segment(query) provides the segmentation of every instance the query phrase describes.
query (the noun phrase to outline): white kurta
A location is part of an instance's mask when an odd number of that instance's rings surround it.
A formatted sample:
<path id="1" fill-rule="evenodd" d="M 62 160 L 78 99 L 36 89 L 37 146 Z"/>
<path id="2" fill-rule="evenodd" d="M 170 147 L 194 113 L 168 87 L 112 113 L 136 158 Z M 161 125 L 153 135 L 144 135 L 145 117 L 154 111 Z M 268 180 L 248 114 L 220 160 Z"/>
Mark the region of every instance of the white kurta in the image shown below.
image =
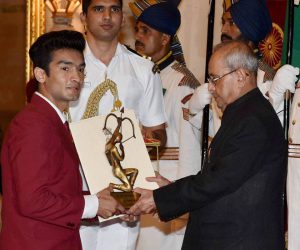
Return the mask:
<path id="1" fill-rule="evenodd" d="M 133 109 L 141 124 L 148 127 L 159 125 L 165 123 L 166 119 L 163 100 L 161 81 L 159 75 L 152 72 L 153 63 L 129 51 L 125 46 L 118 44 L 115 55 L 108 66 L 104 64 L 93 55 L 88 45 L 84 53 L 87 73 L 82 91 L 79 100 L 70 104 L 70 112 L 72 121 L 77 121 L 81 119 L 85 111 L 88 99 L 92 91 L 107 78 L 113 81 L 117 84 L 118 94 L 123 106 L 128 109 Z M 102 223 L 88 223 L 84 222 L 80 229 L 80 234 L 84 250 L 131 250 L 135 249 L 139 228 L 138 223 L 129 223 L 123 222 L 119 219 L 115 219 Z M 99 103 L 99 114 L 107 114 L 113 109 L 114 98 L 110 91 L 106 93 Z M 85 180 L 83 179 L 84 184 L 83 191 L 88 190 Z"/>
<path id="2" fill-rule="evenodd" d="M 172 68 L 178 62 L 173 62 L 161 71 L 160 74 L 165 92 L 164 99 L 167 118 L 167 142 L 166 147 L 179 147 L 179 160 L 161 160 L 159 164 L 159 173 L 172 181 L 185 176 L 197 173 L 200 169 L 201 156 L 200 139 L 200 124 L 197 128 L 188 121 L 183 118 L 183 108 L 188 108 L 188 104 L 180 102 L 195 90 L 187 86 L 180 86 L 179 84 L 185 75 Z M 151 215 L 146 215 L 141 217 L 141 228 L 137 248 L 139 250 L 151 250 L 155 249 L 168 250 L 172 250 L 181 249 L 187 219 L 177 219 L 167 223 L 159 221 L 158 218 Z"/>
<path id="3" fill-rule="evenodd" d="M 289 154 L 288 163 L 287 186 L 287 192 L 288 214 L 288 250 L 300 250 L 300 88 L 298 88 L 295 93 L 292 104 L 290 116 L 289 133 Z"/>

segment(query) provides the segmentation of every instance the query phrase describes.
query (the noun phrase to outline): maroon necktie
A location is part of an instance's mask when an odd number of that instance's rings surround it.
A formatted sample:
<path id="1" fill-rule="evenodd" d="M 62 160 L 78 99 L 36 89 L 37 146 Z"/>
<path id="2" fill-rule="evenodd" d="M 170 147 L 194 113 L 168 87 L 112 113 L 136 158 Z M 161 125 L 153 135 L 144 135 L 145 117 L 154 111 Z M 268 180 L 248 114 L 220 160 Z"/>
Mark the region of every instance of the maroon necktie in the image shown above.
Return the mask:
<path id="1" fill-rule="evenodd" d="M 67 120 L 64 124 L 64 126 L 66 129 L 68 133 L 70 139 L 73 144 L 73 138 L 70 130 L 68 121 Z"/>
<path id="2" fill-rule="evenodd" d="M 65 121 L 64 125 L 68 132 L 71 134 L 71 131 L 70 130 L 68 121 Z"/>

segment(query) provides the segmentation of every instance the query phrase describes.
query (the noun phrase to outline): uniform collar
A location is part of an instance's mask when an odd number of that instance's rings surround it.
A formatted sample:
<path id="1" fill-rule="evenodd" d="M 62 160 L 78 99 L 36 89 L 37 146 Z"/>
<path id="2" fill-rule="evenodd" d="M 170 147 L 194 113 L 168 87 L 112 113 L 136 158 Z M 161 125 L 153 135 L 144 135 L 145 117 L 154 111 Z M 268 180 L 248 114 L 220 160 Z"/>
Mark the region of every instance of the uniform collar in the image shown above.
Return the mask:
<path id="1" fill-rule="evenodd" d="M 89 46 L 88 42 L 86 40 L 86 44 L 84 52 L 84 56 L 87 58 L 92 58 L 94 60 L 98 60 L 99 62 L 99 59 L 95 57 Z M 125 53 L 129 53 L 128 52 L 124 46 L 119 43 L 118 42 L 115 54 L 113 57 L 113 58 L 121 55 Z"/>
<path id="2" fill-rule="evenodd" d="M 168 51 L 170 52 L 157 62 L 155 63 L 154 67 L 156 67 L 159 72 L 166 68 L 167 67 L 172 63 L 173 63 L 175 59 L 172 53 L 172 51 Z"/>

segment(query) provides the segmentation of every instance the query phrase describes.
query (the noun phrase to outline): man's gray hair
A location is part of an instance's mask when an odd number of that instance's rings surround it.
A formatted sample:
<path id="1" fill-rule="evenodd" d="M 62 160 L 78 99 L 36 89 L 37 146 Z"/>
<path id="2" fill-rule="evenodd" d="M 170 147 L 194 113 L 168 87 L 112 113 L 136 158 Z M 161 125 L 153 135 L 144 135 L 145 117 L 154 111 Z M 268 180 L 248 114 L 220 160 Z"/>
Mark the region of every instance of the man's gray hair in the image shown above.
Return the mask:
<path id="1" fill-rule="evenodd" d="M 245 43 L 241 41 L 226 41 L 215 46 L 214 51 L 215 52 L 216 52 L 222 49 L 223 54 L 224 53 L 223 57 L 224 63 L 230 70 L 234 70 L 240 68 L 241 68 L 245 69 L 251 73 L 257 74 L 258 66 L 258 61 L 256 56 L 250 47 Z"/>

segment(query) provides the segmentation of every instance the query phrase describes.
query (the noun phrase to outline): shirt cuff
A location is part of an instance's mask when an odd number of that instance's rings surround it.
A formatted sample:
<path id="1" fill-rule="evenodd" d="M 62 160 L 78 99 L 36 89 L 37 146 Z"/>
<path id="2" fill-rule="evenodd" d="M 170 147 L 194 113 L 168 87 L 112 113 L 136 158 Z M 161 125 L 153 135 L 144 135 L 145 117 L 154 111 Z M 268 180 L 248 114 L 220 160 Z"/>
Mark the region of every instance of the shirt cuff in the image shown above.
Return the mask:
<path id="1" fill-rule="evenodd" d="M 83 213 L 82 215 L 82 219 L 85 219 L 94 218 L 97 214 L 99 203 L 99 201 L 96 195 L 84 195 L 85 204 Z"/>

